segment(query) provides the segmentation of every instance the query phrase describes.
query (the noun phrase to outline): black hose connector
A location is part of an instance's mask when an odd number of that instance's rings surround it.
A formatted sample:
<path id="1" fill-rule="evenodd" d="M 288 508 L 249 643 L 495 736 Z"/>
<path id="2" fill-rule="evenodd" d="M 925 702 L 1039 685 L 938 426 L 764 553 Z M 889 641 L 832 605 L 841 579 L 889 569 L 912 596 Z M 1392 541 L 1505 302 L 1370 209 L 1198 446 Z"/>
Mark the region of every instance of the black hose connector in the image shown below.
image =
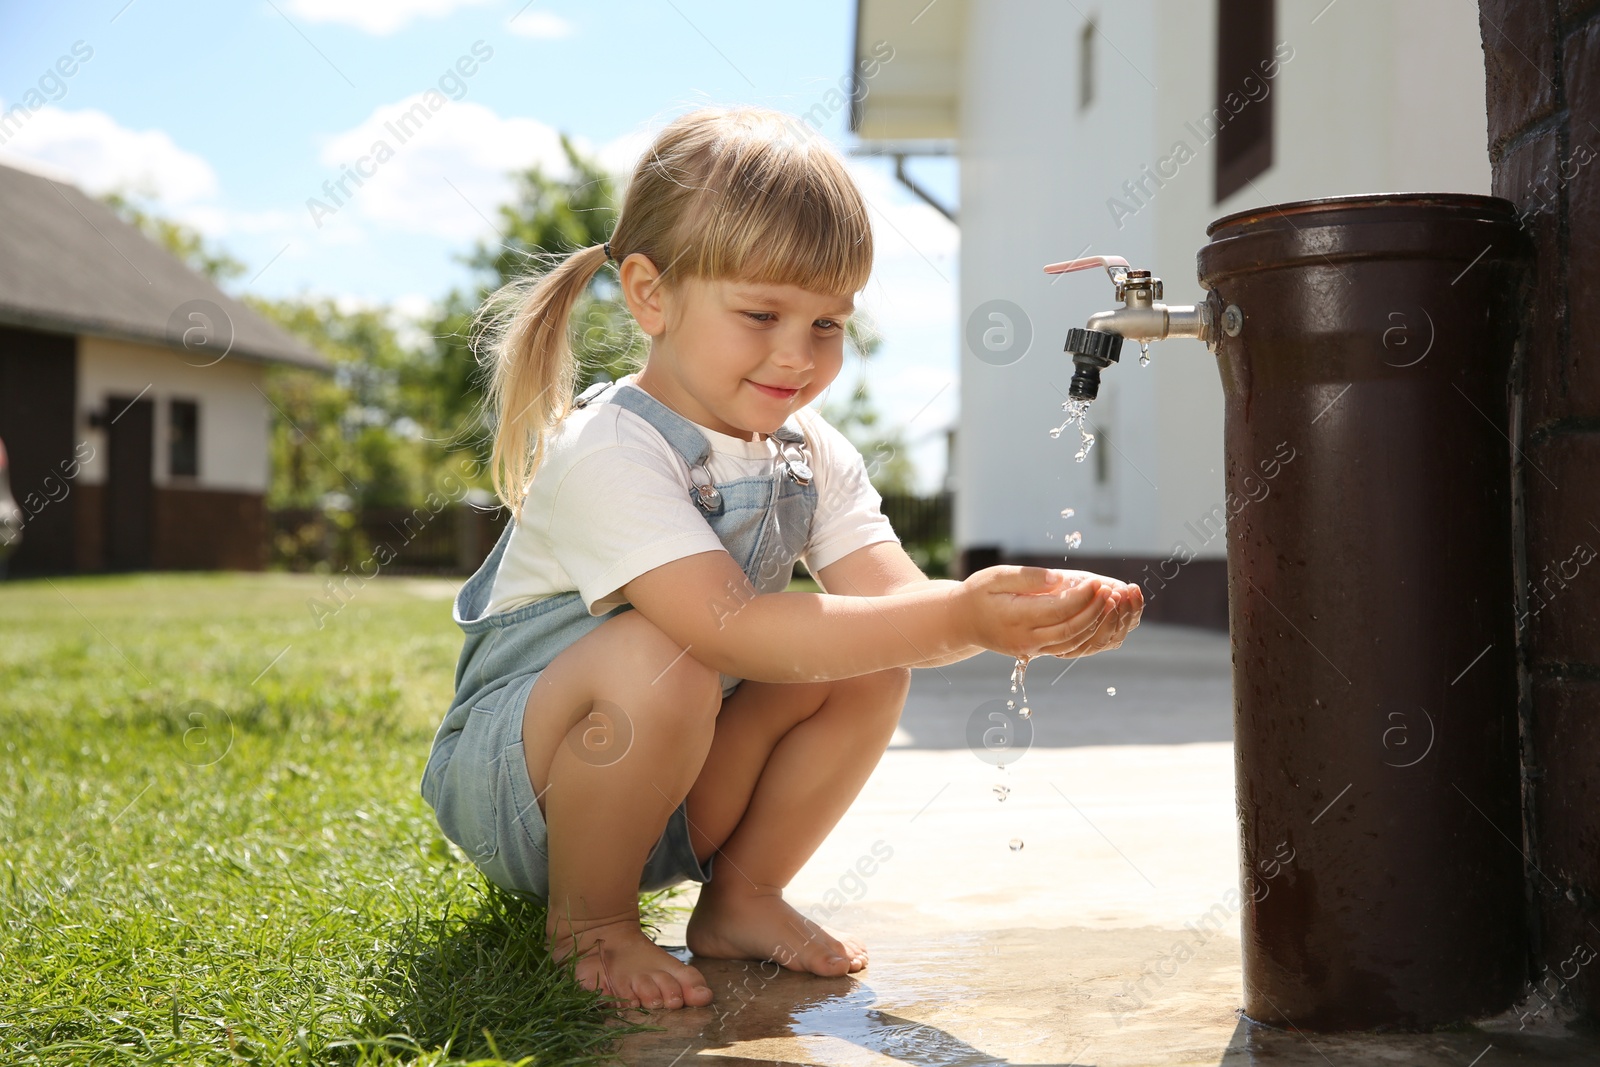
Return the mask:
<path id="1" fill-rule="evenodd" d="M 1075 371 L 1069 386 L 1069 396 L 1075 399 L 1091 401 L 1097 397 L 1100 384 L 1100 370 L 1119 361 L 1123 338 L 1118 334 L 1078 328 L 1071 328 L 1068 333 L 1064 350 L 1072 355 Z"/>

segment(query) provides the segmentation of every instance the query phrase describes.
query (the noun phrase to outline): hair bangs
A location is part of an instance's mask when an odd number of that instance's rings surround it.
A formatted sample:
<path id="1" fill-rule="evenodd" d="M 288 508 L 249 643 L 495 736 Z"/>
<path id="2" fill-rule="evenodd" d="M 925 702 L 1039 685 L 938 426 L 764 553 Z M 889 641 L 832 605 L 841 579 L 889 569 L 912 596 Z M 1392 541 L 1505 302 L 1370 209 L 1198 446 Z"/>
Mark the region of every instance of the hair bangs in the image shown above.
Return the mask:
<path id="1" fill-rule="evenodd" d="M 873 257 L 872 234 L 865 203 L 837 156 L 806 130 L 804 138 L 787 129 L 783 137 L 749 141 L 723 154 L 696 198 L 698 202 L 684 217 L 681 266 L 689 276 L 791 285 L 814 292 L 847 295 L 861 291 L 869 279 Z"/>

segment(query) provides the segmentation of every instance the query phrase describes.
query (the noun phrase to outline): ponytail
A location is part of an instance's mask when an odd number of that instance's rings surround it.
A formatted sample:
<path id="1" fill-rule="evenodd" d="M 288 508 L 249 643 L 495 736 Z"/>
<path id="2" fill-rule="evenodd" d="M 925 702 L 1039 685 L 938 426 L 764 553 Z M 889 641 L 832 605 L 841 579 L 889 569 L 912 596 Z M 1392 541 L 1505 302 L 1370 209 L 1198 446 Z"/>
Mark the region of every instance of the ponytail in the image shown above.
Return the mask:
<path id="1" fill-rule="evenodd" d="M 578 372 L 568 336 L 570 314 L 596 273 L 608 260 L 606 245 L 594 245 L 572 253 L 546 274 L 517 279 L 503 286 L 484 304 L 489 316 L 487 355 L 479 357 L 489 368 L 485 403 L 496 418 L 490 464 L 493 485 L 500 501 L 519 519 L 530 481 L 543 461 L 546 441 L 570 410 Z"/>

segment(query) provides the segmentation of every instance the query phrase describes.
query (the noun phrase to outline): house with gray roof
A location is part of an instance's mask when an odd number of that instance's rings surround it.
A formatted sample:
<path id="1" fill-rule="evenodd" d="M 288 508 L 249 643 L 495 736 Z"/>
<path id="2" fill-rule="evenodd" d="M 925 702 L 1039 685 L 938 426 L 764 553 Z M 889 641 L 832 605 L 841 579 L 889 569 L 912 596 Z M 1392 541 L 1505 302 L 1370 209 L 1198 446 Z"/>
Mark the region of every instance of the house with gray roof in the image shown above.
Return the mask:
<path id="1" fill-rule="evenodd" d="M 67 182 L 0 165 L 0 434 L 10 458 L 12 491 L 24 514 L 23 536 L 9 568 L 14 575 L 152 569 L 260 569 L 265 559 L 265 494 L 268 486 L 271 403 L 264 390 L 264 373 L 272 363 L 327 370 L 326 359 L 191 269 L 100 202 Z"/>

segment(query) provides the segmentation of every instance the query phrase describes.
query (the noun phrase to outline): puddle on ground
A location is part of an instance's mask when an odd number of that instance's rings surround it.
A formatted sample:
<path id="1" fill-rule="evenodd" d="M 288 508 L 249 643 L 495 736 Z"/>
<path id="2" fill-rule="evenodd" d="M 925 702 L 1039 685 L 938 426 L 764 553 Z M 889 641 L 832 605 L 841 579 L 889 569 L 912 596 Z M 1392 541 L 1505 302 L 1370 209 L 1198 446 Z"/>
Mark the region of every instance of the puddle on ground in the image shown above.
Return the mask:
<path id="1" fill-rule="evenodd" d="M 781 971 L 770 964 L 694 960 L 717 994 L 711 1007 L 656 1014 L 647 1021 L 665 1029 L 627 1039 L 620 1050 L 621 1061 L 641 1067 L 687 1067 L 698 1059 L 716 1064 L 824 1064 L 834 1067 L 897 1064 L 956 1066 L 1151 1063 L 1136 1056 L 1125 1061 L 1095 1056 L 1093 1043 L 1117 1032 L 1113 1014 L 1124 971 L 1131 977 L 1184 934 L 1161 930 L 1113 931 L 1072 928 L 940 934 L 923 938 L 869 939 L 874 960 L 867 970 L 846 978 L 824 978 Z M 1211 1026 L 1219 1035 L 1215 1050 L 1225 1049 L 1238 1002 L 1238 941 L 1219 936 L 1186 963 L 1182 979 L 1165 979 L 1173 1040 L 1190 1041 L 1197 1027 Z M 1191 986 L 1210 991 L 1197 1014 Z"/>
<path id="2" fill-rule="evenodd" d="M 1238 1015 L 1242 1000 L 1238 939 L 1219 931 L 1197 941 L 1195 929 L 1091 929 L 1068 927 L 870 938 L 873 963 L 856 977 L 822 978 L 743 961 L 694 960 L 717 994 L 711 1007 L 658 1013 L 644 1020 L 662 1029 L 624 1039 L 616 1055 L 631 1067 L 737 1067 L 741 1065 L 856 1067 L 989 1067 L 994 1064 L 1015 1067 L 1169 1067 L 1173 1065 L 1323 1067 L 1328 1063 L 1402 1063 L 1412 1067 L 1463 1067 L 1492 1046 L 1478 1067 L 1509 1063 L 1562 1067 L 1600 1062 L 1600 1040 L 1563 1031 L 1543 1036 L 1488 1026 L 1427 1034 L 1308 1034 L 1262 1027 Z"/>

